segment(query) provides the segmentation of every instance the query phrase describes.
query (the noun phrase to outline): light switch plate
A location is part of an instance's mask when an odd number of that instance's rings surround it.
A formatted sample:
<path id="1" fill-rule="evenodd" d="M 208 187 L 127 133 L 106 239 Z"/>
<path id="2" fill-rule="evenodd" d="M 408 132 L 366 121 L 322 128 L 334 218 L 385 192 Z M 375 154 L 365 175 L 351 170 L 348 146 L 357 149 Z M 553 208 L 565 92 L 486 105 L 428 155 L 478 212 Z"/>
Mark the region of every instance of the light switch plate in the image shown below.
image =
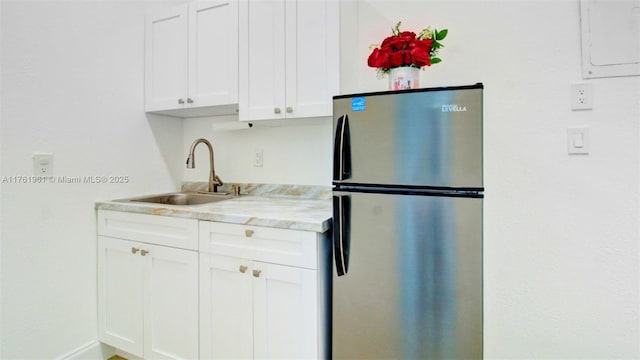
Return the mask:
<path id="1" fill-rule="evenodd" d="M 567 128 L 567 142 L 568 154 L 583 154 L 581 155 L 589 154 L 589 147 L 590 143 L 589 138 L 589 129 L 585 127 L 577 128 Z"/>

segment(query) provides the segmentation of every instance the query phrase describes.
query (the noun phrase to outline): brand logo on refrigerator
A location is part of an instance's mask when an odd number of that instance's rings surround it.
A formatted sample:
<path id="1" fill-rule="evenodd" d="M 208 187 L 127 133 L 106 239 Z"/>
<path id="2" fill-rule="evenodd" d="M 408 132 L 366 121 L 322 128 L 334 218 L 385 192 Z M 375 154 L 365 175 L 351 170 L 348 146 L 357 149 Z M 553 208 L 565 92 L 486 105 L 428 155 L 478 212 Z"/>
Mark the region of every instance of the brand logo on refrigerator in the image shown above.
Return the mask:
<path id="1" fill-rule="evenodd" d="M 467 110 L 465 106 L 456 104 L 446 104 L 441 106 L 441 111 L 444 112 L 466 112 Z"/>

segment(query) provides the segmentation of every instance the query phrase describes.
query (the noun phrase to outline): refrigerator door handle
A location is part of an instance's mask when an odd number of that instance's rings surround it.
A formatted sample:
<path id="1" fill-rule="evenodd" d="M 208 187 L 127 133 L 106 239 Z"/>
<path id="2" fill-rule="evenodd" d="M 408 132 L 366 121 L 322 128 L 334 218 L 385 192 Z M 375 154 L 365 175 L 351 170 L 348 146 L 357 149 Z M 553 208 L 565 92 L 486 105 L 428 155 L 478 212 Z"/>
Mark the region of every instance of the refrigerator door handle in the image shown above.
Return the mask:
<path id="1" fill-rule="evenodd" d="M 339 180 L 337 181 L 348 179 L 351 175 L 351 153 L 349 124 L 348 115 L 346 114 L 337 119 L 336 133 L 334 141 L 333 180 Z"/>
<path id="2" fill-rule="evenodd" d="M 351 207 L 349 195 L 334 195 L 333 200 L 333 242 L 334 254 L 337 276 L 343 276 L 348 272 L 350 233 L 350 209 Z"/>

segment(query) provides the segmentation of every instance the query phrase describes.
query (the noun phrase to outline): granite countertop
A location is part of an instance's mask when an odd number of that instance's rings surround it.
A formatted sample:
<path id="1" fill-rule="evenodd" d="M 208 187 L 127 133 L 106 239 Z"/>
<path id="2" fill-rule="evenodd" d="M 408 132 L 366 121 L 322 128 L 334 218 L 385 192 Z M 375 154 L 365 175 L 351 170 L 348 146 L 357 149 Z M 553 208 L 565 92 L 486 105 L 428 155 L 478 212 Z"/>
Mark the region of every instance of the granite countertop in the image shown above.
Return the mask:
<path id="1" fill-rule="evenodd" d="M 103 201 L 96 202 L 95 209 L 189 218 L 210 221 L 318 232 L 323 233 L 330 229 L 332 215 L 331 188 L 284 185 L 270 185 L 242 184 L 242 195 L 225 200 L 207 204 L 183 206 L 177 205 L 168 205 L 117 200 Z M 198 191 L 202 183 L 187 183 L 182 186 L 182 191 Z"/>

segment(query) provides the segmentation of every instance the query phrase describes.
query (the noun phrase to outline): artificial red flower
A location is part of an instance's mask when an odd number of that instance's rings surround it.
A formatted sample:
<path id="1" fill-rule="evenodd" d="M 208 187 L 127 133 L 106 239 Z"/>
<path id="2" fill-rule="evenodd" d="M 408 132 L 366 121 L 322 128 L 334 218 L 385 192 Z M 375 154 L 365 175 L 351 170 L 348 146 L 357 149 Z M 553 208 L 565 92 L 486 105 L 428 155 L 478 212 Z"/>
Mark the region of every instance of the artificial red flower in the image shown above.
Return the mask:
<path id="1" fill-rule="evenodd" d="M 399 51 L 393 52 L 390 55 L 390 63 L 391 67 L 396 67 L 403 66 L 407 65 L 405 63 L 404 53 L 406 52 L 404 49 L 403 51 Z"/>
<path id="2" fill-rule="evenodd" d="M 425 49 L 418 47 L 414 47 L 411 51 L 412 58 L 415 65 L 419 67 L 428 66 L 432 65 L 431 64 L 429 53 L 430 52 L 423 50 Z"/>
<path id="3" fill-rule="evenodd" d="M 370 55 L 368 59 L 368 64 L 370 67 L 390 69 L 390 61 L 389 57 L 390 53 L 387 49 L 380 49 L 376 48 Z"/>
<path id="4" fill-rule="evenodd" d="M 436 58 L 438 48 L 444 46 L 437 41 L 444 39 L 447 33 L 447 29 L 440 31 L 437 30 L 433 31 L 429 28 L 424 29 L 418 36 L 415 32 L 407 31 L 400 31 L 400 21 L 393 30 L 393 35 L 386 37 L 380 46 L 374 48 L 368 59 L 368 66 L 376 68 L 381 72 L 385 73 L 392 68 L 406 66 L 411 66 L 420 68 L 424 66 L 430 66 L 434 63 L 441 62 L 440 58 Z"/>

